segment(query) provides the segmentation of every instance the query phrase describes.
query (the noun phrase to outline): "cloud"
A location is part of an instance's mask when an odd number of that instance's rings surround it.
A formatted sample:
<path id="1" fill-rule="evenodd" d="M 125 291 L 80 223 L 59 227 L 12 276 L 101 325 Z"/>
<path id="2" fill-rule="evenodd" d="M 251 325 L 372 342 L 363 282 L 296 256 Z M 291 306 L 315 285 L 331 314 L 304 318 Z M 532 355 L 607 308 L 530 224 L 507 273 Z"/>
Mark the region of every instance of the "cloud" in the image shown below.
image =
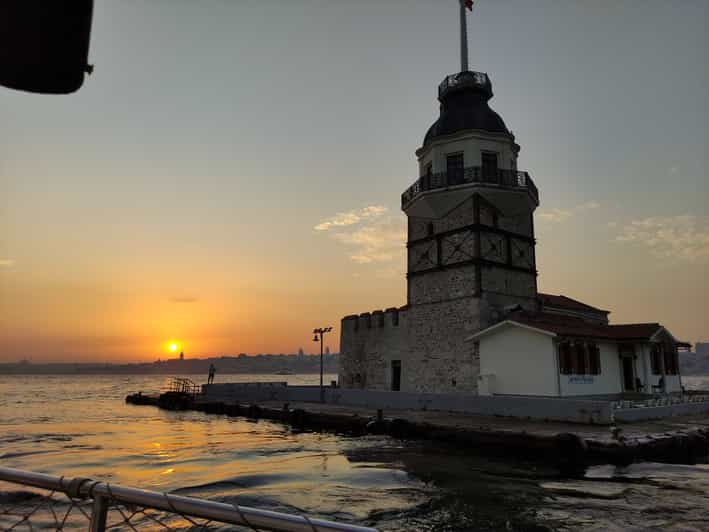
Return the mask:
<path id="1" fill-rule="evenodd" d="M 601 205 L 596 201 L 589 201 L 567 209 L 562 209 L 556 208 L 548 210 L 542 210 L 538 213 L 538 217 L 543 221 L 551 223 L 560 223 L 564 222 L 574 215 L 583 213 L 600 207 Z"/>
<path id="2" fill-rule="evenodd" d="M 320 231 L 330 231 L 331 238 L 345 246 L 349 251 L 349 256 L 352 261 L 359 264 L 384 263 L 399 260 L 403 262 L 406 236 L 406 225 L 404 217 L 400 215 L 390 215 L 387 206 L 373 205 L 339 214 L 324 220 L 313 229 Z"/>
<path id="3" fill-rule="evenodd" d="M 689 214 L 667 217 L 652 217 L 631 221 L 622 227 L 615 239 L 618 242 L 626 242 L 647 248 L 655 255 L 695 262 L 709 259 L 709 217 L 701 217 Z"/>
<path id="4" fill-rule="evenodd" d="M 342 227 L 353 225 L 365 220 L 382 216 L 388 211 L 387 207 L 379 205 L 370 205 L 357 210 L 353 210 L 337 214 L 334 216 L 321 221 L 314 229 L 320 231 L 326 231 L 333 228 Z"/>
<path id="5" fill-rule="evenodd" d="M 15 261 L 11 259 L 0 259 L 0 267 L 12 267 L 15 263 Z"/>
<path id="6" fill-rule="evenodd" d="M 198 299 L 194 297 L 173 297 L 169 300 L 174 303 L 193 303 L 198 301 Z"/>

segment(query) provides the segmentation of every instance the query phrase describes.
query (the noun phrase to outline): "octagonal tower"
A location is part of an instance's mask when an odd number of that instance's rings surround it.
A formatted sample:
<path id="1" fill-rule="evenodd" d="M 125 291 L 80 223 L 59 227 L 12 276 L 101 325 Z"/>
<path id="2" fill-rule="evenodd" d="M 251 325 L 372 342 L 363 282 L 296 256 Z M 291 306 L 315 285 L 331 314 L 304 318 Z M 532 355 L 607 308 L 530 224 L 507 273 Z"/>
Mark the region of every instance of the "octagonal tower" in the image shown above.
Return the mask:
<path id="1" fill-rule="evenodd" d="M 536 305 L 536 270 L 533 213 L 539 203 L 538 192 L 528 173 L 516 169 L 520 147 L 502 119 L 488 104 L 492 96 L 492 85 L 486 73 L 466 71 L 445 78 L 439 87 L 440 116 L 427 132 L 422 146 L 416 151 L 420 177 L 402 195 L 402 208 L 408 218 L 408 305 L 428 304 L 466 297 L 478 299 L 479 319 L 474 328 L 486 327 L 496 320 L 505 307 L 518 304 L 526 308 Z"/>

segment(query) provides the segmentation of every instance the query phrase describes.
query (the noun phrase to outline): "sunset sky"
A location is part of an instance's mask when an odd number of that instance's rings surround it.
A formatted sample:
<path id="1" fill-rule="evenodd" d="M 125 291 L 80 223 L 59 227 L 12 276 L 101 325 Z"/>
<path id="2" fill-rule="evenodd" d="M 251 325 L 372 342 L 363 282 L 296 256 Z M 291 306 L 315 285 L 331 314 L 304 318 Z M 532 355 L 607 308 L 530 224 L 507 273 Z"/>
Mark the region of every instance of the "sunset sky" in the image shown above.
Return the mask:
<path id="1" fill-rule="evenodd" d="M 169 357 L 166 344 L 177 341 L 187 357 L 247 353 L 314 351 L 313 327 L 335 326 L 325 344 L 337 351 L 341 316 L 405 303 L 405 218 L 399 209 L 400 193 L 418 177 L 414 152 L 438 114 L 437 85 L 445 75 L 459 71 L 457 0 L 120 1 L 96 0 L 90 55 L 96 72 L 71 96 L 40 96 L 0 88 L 0 361 L 146 361 Z M 709 108 L 708 1 L 635 0 L 586 2 L 479 0 L 469 20 L 471 68 L 489 72 L 495 94 L 491 103 L 521 144 L 519 167 L 530 172 L 539 188 L 541 204 L 536 213 L 538 288 L 610 310 L 613 323 L 659 321 L 683 341 L 709 340 Z"/>

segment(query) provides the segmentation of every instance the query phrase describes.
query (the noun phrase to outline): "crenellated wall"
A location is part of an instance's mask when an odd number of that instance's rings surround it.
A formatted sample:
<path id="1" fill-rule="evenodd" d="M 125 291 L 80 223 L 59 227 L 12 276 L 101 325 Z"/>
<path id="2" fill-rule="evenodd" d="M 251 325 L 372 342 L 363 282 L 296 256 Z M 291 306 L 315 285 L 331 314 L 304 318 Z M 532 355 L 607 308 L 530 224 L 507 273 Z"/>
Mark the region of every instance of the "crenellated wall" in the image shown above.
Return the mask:
<path id="1" fill-rule="evenodd" d="M 466 338 L 479 329 L 479 298 L 464 297 L 431 303 L 347 316 L 341 320 L 341 352 L 339 376 L 340 387 L 349 389 L 392 390 L 392 361 L 401 361 L 401 391 L 416 392 L 476 392 L 479 369 L 479 354 L 472 343 L 464 342 Z"/>
<path id="2" fill-rule="evenodd" d="M 391 360 L 402 360 L 402 367 L 407 366 L 404 360 L 408 352 L 408 307 L 395 308 L 347 316 L 341 320 L 340 351 L 346 355 L 340 357 L 339 382 L 341 387 L 345 388 L 385 390 L 391 390 Z"/>

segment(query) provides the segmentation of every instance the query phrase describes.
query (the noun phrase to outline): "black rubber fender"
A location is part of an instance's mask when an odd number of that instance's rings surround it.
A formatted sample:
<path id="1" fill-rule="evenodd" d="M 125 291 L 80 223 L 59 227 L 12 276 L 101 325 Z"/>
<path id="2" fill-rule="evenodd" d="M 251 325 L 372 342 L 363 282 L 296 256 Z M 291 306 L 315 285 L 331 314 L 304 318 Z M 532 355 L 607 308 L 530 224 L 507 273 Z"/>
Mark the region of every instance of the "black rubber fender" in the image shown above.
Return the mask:
<path id="1" fill-rule="evenodd" d="M 308 415 L 306 411 L 302 409 L 295 409 L 290 412 L 289 420 L 292 426 L 296 428 L 300 428 L 302 429 L 305 425 L 307 421 Z"/>
<path id="2" fill-rule="evenodd" d="M 562 473 L 576 476 L 584 473 L 588 464 L 588 446 L 585 439 L 574 433 L 559 433 L 555 439 L 555 448 L 557 455 L 557 464 Z"/>

